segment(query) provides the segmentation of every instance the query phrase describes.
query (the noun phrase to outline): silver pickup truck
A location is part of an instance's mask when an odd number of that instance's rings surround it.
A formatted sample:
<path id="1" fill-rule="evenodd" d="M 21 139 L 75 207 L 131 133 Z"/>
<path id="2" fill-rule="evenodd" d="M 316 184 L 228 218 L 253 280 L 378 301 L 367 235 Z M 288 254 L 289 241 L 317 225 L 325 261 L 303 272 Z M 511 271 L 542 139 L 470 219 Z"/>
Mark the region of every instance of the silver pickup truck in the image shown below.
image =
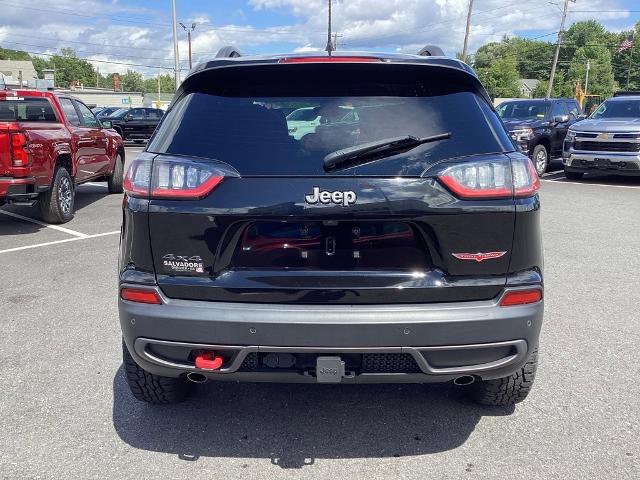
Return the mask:
<path id="1" fill-rule="evenodd" d="M 588 119 L 575 123 L 569 129 L 563 146 L 563 164 L 566 177 L 570 179 L 580 179 L 584 173 L 595 173 L 615 175 L 640 176 L 640 96 L 624 95 L 610 98 L 601 104 Z"/>

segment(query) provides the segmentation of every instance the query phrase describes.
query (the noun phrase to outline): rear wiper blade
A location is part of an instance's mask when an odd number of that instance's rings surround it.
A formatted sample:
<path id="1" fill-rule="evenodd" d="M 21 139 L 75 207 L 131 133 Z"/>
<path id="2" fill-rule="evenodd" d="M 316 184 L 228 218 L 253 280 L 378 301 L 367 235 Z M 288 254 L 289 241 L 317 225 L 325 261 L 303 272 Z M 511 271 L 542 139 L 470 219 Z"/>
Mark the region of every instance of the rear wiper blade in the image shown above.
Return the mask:
<path id="1" fill-rule="evenodd" d="M 451 133 L 447 132 L 427 137 L 416 137 L 411 135 L 389 138 L 362 144 L 332 152 L 325 156 L 323 161 L 325 170 L 333 170 L 346 164 L 350 167 L 362 162 L 362 163 L 387 157 L 399 152 L 412 149 L 420 145 L 437 141 L 448 139 L 451 137 Z"/>

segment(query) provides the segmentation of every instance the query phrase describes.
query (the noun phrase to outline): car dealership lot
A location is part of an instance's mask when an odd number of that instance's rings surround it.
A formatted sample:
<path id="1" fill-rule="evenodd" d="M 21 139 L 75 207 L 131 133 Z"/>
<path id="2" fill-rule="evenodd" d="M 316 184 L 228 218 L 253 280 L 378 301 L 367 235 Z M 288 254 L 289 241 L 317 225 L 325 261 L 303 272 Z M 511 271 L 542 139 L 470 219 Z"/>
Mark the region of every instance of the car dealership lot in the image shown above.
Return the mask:
<path id="1" fill-rule="evenodd" d="M 640 272 L 640 179 L 594 178 L 579 182 L 567 182 L 559 171 L 545 175 L 541 190 L 546 261 L 546 314 L 541 347 L 541 365 L 532 394 L 514 409 L 480 407 L 466 401 L 453 385 L 355 386 L 249 384 L 206 384 L 185 404 L 157 408 L 134 401 L 123 379 L 116 301 L 116 271 L 121 195 L 107 195 L 105 184 L 89 184 L 78 187 L 75 218 L 60 229 L 27 220 L 36 217 L 36 209 L 5 206 L 0 214 L 0 263 L 4 279 L 0 291 L 2 338 L 0 373 L 0 478 L 235 478 L 366 477 L 373 478 L 634 478 L 640 475 L 640 386 L 634 367 L 640 360 L 640 315 L 637 308 Z M 127 148 L 128 160 L 142 148 Z"/>

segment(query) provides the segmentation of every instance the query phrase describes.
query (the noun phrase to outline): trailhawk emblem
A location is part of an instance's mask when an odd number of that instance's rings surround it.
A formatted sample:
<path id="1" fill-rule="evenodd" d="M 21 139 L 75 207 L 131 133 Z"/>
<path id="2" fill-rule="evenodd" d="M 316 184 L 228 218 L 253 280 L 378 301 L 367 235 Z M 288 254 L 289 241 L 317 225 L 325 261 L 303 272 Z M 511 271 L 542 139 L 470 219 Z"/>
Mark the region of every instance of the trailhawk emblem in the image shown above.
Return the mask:
<path id="1" fill-rule="evenodd" d="M 488 259 L 492 259 L 499 258 L 505 255 L 507 251 L 500 251 L 496 252 L 489 252 L 467 253 L 451 253 L 454 257 L 460 260 L 468 260 L 472 261 L 481 262 Z"/>
<path id="2" fill-rule="evenodd" d="M 320 187 L 314 186 L 312 193 L 305 195 L 305 203 L 310 205 L 321 204 L 328 204 L 332 203 L 337 205 L 348 206 L 356 202 L 357 196 L 355 192 L 351 191 L 332 191 L 320 190 Z"/>

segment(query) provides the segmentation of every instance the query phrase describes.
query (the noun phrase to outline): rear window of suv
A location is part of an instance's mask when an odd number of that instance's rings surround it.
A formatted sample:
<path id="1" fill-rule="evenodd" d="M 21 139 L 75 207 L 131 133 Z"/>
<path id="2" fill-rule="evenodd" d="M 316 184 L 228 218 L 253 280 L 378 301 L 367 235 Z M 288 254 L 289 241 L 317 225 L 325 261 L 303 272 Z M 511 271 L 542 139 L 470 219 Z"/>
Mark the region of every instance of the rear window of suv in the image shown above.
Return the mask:
<path id="1" fill-rule="evenodd" d="M 458 81 L 443 74 L 426 75 L 424 79 L 403 78 L 400 68 L 397 75 L 352 74 L 329 78 L 321 74 L 322 67 L 317 67 L 315 76 L 307 69 L 286 75 L 286 80 L 278 76 L 266 74 L 259 77 L 261 81 L 243 86 L 241 81 L 234 82 L 232 87 L 205 81 L 193 81 L 167 114 L 147 149 L 151 152 L 214 159 L 230 164 L 243 176 L 279 175 L 326 175 L 322 162 L 326 154 L 365 143 L 401 136 L 425 137 L 450 132 L 451 138 L 420 146 L 378 161 L 341 170 L 336 174 L 395 176 L 420 176 L 429 166 L 444 160 L 473 155 L 510 151 L 513 147 L 494 111 L 474 89 L 473 83 Z"/>
<path id="2" fill-rule="evenodd" d="M 7 97 L 5 98 L 0 98 L 0 121 L 42 122 L 56 122 L 57 119 L 52 106 L 48 99 L 37 97 Z"/>

